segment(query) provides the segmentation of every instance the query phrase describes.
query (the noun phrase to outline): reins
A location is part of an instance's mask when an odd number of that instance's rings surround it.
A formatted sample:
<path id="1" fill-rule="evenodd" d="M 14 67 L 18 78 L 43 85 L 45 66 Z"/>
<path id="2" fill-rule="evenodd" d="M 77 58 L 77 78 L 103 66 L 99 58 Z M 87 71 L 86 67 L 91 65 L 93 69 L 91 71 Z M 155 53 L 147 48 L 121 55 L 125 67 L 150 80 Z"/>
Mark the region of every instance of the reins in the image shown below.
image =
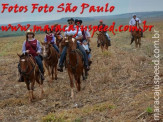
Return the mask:
<path id="1" fill-rule="evenodd" d="M 28 54 L 28 58 L 27 56 L 28 60 L 32 66 L 32 68 L 30 72 L 27 72 L 28 68 L 29 70 L 29 65 L 27 65 L 27 67 L 25 71 L 23 73 L 20 67 L 20 73 L 26 76 L 26 77 L 30 75 L 34 70 L 36 65 L 32 65 L 34 64 L 29 60 L 31 60 Z"/>

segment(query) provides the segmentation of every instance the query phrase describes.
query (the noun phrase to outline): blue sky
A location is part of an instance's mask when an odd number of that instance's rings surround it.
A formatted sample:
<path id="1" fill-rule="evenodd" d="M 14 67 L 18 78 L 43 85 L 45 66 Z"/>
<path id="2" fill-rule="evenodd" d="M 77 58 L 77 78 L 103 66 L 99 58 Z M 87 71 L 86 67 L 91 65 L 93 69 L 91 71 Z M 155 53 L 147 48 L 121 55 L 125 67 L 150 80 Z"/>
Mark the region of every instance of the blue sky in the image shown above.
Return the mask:
<path id="1" fill-rule="evenodd" d="M 163 2 L 163 0 L 1 0 L 0 3 L 0 11 L 2 11 L 2 3 L 8 3 L 13 6 L 16 4 L 20 5 L 18 6 L 23 6 L 27 5 L 28 7 L 28 12 L 24 13 L 12 13 L 14 12 L 8 13 L 6 10 L 4 13 L 0 13 L 0 24 L 7 24 L 16 22 L 33 21 L 41 21 L 54 20 L 59 19 L 65 17 L 81 17 L 98 16 L 105 15 L 103 16 L 114 15 L 119 14 L 136 12 L 153 11 L 163 11 L 163 6 L 162 8 Z M 109 3 L 109 5 L 113 5 L 115 6 L 115 10 L 111 13 L 107 12 L 109 13 L 89 13 L 87 8 L 83 14 L 80 14 L 81 8 L 82 7 L 80 7 L 82 3 L 87 3 L 91 5 L 98 6 L 103 6 L 107 3 Z M 32 7 L 31 9 L 31 4 L 34 3 L 39 3 L 39 5 L 43 5 L 47 4 L 55 7 L 53 12 L 49 13 L 42 13 L 44 12 L 39 13 L 35 11 L 34 13 L 31 13 Z M 71 3 L 78 6 L 78 10 L 74 13 L 65 13 L 63 12 L 57 13 L 57 6 L 61 4 L 62 3 Z"/>

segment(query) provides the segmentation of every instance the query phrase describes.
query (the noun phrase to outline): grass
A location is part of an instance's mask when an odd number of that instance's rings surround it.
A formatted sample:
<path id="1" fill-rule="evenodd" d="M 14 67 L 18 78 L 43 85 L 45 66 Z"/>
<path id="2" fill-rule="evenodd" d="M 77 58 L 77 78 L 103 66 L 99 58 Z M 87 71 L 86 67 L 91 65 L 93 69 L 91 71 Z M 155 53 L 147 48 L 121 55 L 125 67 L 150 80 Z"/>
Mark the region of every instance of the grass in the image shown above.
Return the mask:
<path id="1" fill-rule="evenodd" d="M 14 121 L 18 120 L 25 121 L 62 122 L 68 121 L 73 122 L 79 122 L 92 120 L 93 121 L 110 121 L 117 122 L 121 121 L 130 122 L 135 122 L 143 120 L 151 122 L 153 115 L 153 107 L 152 109 L 153 101 L 153 65 L 152 61 L 153 57 L 153 47 L 152 38 L 153 32 L 144 32 L 145 38 L 142 38 L 142 49 L 135 49 L 134 44 L 129 46 L 130 40 L 130 33 L 126 32 L 118 33 L 114 36 L 110 33 L 112 43 L 112 47 L 109 47 L 109 51 L 104 51 L 102 54 L 101 49 L 96 47 L 96 38 L 92 38 L 91 46 L 92 50 L 92 57 L 93 63 L 90 70 L 88 79 L 86 81 L 82 81 L 82 91 L 76 94 L 76 102 L 83 105 L 77 109 L 72 107 L 74 104 L 70 98 L 70 91 L 69 80 L 67 72 L 62 73 L 58 73 L 59 80 L 55 81 L 49 87 L 46 81 L 44 83 L 45 94 L 43 99 L 30 104 L 28 102 L 28 98 L 23 96 L 27 91 L 25 84 L 16 82 L 17 62 L 18 60 L 17 53 L 21 53 L 22 44 L 25 39 L 25 36 L 0 38 L 0 78 L 1 82 L 0 93 L 0 119 L 3 115 L 3 121 Z M 152 23 L 158 31 L 163 34 L 162 22 Z M 36 37 L 39 41 L 43 41 L 45 34 L 37 34 Z M 136 117 L 144 111 L 150 114 L 142 116 L 137 120 Z M 162 39 L 160 36 L 160 49 L 162 50 L 163 46 Z M 35 95 L 38 94 L 38 86 L 36 85 Z M 160 65 L 160 74 L 162 69 L 162 62 Z M 160 60 L 163 55 L 161 51 L 160 56 Z M 25 118 L 28 114 L 29 118 Z M 17 114 L 12 112 L 17 111 Z M 161 85 L 160 88 L 163 88 Z M 21 110 L 21 113 L 18 111 Z"/>
<path id="2" fill-rule="evenodd" d="M 70 109 L 68 110 L 55 113 L 51 113 L 44 117 L 42 119 L 43 122 L 50 122 L 48 121 L 55 122 L 69 122 L 67 121 L 71 122 L 73 121 L 75 122 L 79 122 L 83 121 L 81 119 L 82 117 L 88 115 L 86 116 L 93 114 L 97 112 L 102 112 L 107 110 L 108 111 L 112 111 L 110 110 L 115 109 L 115 106 L 112 104 L 108 102 L 103 102 L 105 103 L 101 103 L 94 105 L 88 105 L 82 108 L 78 108 Z"/>

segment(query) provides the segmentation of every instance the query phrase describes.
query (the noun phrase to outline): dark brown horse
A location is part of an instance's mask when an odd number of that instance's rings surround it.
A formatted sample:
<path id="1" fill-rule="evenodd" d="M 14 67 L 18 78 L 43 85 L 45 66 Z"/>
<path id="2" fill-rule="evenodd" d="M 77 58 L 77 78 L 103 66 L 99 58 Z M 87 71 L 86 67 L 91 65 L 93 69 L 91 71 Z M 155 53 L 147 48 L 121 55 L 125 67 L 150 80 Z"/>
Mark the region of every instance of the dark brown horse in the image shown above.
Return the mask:
<path id="1" fill-rule="evenodd" d="M 51 81 L 51 83 L 53 79 L 54 81 L 54 68 L 55 70 L 55 80 L 57 80 L 57 69 L 58 59 L 59 57 L 57 52 L 52 45 L 53 44 L 47 43 L 43 43 L 42 41 L 42 55 L 44 59 L 44 64 L 48 72 L 49 77 L 50 79 L 50 74 L 52 76 Z"/>
<path id="2" fill-rule="evenodd" d="M 104 32 L 98 32 L 100 33 L 96 35 L 99 35 L 97 36 L 99 43 L 100 41 L 100 45 L 102 50 L 103 53 L 104 49 L 108 50 L 109 43 L 106 35 Z"/>
<path id="3" fill-rule="evenodd" d="M 83 74 L 84 68 L 84 63 L 82 59 L 82 57 L 78 49 L 77 48 L 77 40 L 71 36 L 68 36 L 66 42 L 65 40 L 66 46 L 69 48 L 67 49 L 66 64 L 67 68 L 69 77 L 70 78 L 71 94 L 71 98 L 74 98 L 74 92 L 73 90 L 74 84 L 73 80 L 75 80 L 76 87 L 79 92 L 81 89 L 81 83 L 80 79 Z"/>
<path id="4" fill-rule="evenodd" d="M 39 70 L 38 66 L 35 61 L 33 57 L 32 56 L 28 54 L 24 54 L 20 55 L 18 53 L 18 55 L 20 58 L 19 62 L 20 66 L 20 72 L 23 77 L 26 84 L 27 88 L 29 92 L 29 100 L 31 103 L 34 98 L 33 92 L 35 83 L 35 81 L 38 83 L 41 89 L 41 94 L 40 98 L 42 98 L 43 92 L 43 79 L 42 81 L 40 77 L 41 75 L 41 74 Z"/>
<path id="5" fill-rule="evenodd" d="M 141 45 L 141 29 L 139 25 L 139 21 L 136 21 L 136 25 L 134 26 L 134 30 L 132 32 L 132 36 L 133 36 L 131 40 L 131 45 L 134 40 L 135 42 L 135 47 L 138 48 L 139 47 L 140 49 Z"/>

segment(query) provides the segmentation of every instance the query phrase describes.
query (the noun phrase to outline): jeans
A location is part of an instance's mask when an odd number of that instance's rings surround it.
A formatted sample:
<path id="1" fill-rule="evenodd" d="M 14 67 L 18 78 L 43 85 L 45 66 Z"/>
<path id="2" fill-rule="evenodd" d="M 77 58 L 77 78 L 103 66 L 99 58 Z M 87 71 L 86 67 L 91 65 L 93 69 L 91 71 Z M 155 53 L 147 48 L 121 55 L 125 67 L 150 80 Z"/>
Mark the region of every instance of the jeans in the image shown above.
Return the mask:
<path id="1" fill-rule="evenodd" d="M 39 56 L 35 56 L 36 63 L 37 63 L 39 68 L 42 74 L 44 72 L 43 68 L 43 64 L 41 58 Z"/>
<path id="2" fill-rule="evenodd" d="M 84 62 L 87 67 L 88 65 L 88 57 L 84 48 L 80 43 L 77 43 L 77 47 L 82 53 L 84 57 Z"/>
<path id="3" fill-rule="evenodd" d="M 58 53 L 59 53 L 59 50 L 56 44 L 53 44 L 54 50 L 55 48 Z"/>
<path id="4" fill-rule="evenodd" d="M 77 42 L 77 47 L 82 53 L 84 57 L 84 60 L 85 66 L 88 66 L 88 57 L 86 53 L 84 48 L 83 47 L 83 46 L 78 43 Z M 66 55 L 67 47 L 65 46 L 62 51 L 60 58 L 59 65 L 61 67 L 63 67 L 64 59 L 65 61 Z"/>
<path id="5" fill-rule="evenodd" d="M 67 46 L 65 46 L 62 51 L 60 58 L 59 65 L 61 67 L 63 67 L 63 64 L 66 58 L 66 56 Z"/>
<path id="6" fill-rule="evenodd" d="M 106 35 L 108 39 L 109 41 L 110 39 L 110 38 L 107 32 L 106 31 Z"/>

